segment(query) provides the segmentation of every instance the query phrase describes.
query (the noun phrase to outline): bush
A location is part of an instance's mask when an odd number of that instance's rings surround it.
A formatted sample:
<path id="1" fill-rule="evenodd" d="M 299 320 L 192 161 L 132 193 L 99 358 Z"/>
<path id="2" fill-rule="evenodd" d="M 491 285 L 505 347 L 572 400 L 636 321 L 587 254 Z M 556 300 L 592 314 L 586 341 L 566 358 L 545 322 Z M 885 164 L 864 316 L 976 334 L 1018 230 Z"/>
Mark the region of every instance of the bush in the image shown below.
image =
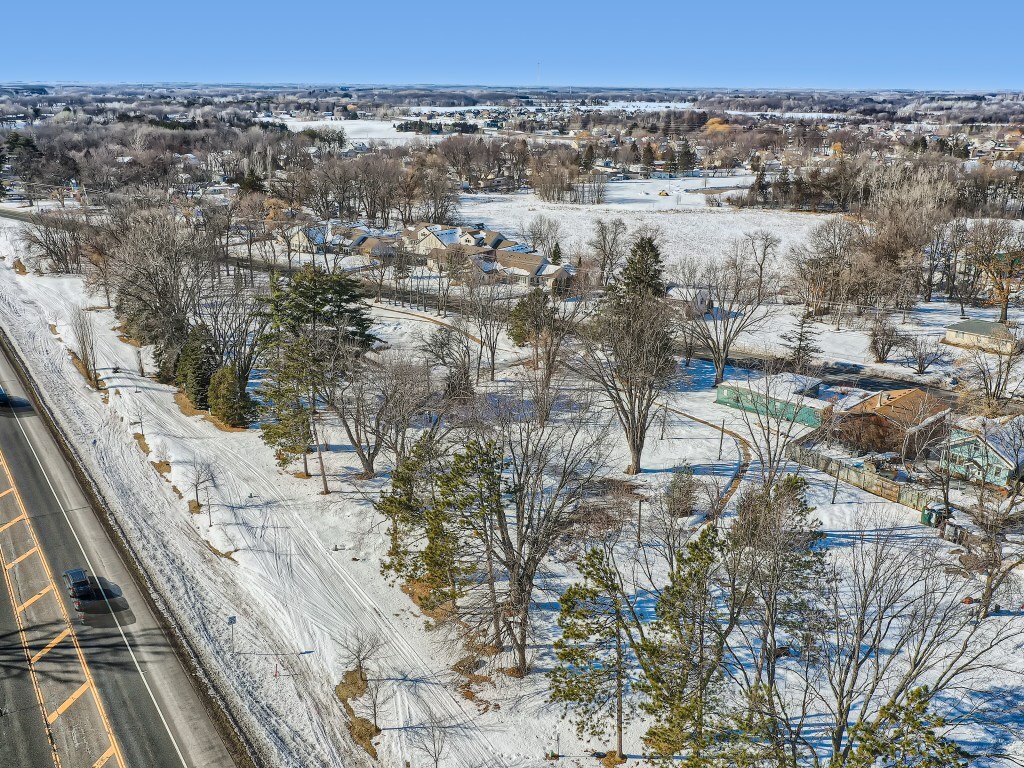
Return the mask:
<path id="1" fill-rule="evenodd" d="M 242 427 L 248 424 L 250 409 L 250 403 L 248 394 L 240 384 L 235 370 L 230 367 L 221 367 L 213 375 L 209 384 L 208 397 L 210 410 L 213 415 L 229 426 L 236 427 Z"/>

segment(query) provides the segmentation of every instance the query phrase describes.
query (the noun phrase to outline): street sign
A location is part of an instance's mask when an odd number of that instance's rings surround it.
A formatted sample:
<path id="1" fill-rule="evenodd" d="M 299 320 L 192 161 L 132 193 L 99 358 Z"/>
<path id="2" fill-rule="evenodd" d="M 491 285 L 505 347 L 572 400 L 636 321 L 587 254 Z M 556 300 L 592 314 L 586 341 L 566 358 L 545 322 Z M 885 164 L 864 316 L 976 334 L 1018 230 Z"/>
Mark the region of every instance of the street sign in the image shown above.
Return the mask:
<path id="1" fill-rule="evenodd" d="M 237 620 L 237 616 L 228 616 L 227 621 L 228 625 L 235 625 Z"/>

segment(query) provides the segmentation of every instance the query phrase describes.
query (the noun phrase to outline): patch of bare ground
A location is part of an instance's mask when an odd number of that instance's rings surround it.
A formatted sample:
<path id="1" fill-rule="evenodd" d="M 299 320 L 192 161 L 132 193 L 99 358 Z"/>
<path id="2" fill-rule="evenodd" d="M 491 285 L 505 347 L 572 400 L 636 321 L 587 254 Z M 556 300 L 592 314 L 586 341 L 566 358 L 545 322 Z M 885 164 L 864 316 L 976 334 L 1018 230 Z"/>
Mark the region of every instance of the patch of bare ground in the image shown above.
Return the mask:
<path id="1" fill-rule="evenodd" d="M 185 394 L 179 391 L 174 396 L 174 400 L 183 414 L 187 416 L 198 416 L 210 423 L 220 430 L 226 432 L 244 432 L 246 428 L 235 427 L 229 426 L 213 415 L 209 411 L 196 408 Z"/>
<path id="2" fill-rule="evenodd" d="M 613 768 L 616 766 L 623 764 L 627 762 L 626 758 L 614 750 L 611 752 L 607 753 L 605 757 L 600 760 L 601 764 L 607 768 Z"/>
<path id="3" fill-rule="evenodd" d="M 442 622 L 451 618 L 453 614 L 451 604 L 445 603 L 436 606 L 431 599 L 432 591 L 430 585 L 421 580 L 414 580 L 401 585 L 401 590 L 409 596 L 422 613 L 436 622 Z"/>
<path id="4" fill-rule="evenodd" d="M 371 721 L 356 714 L 350 702 L 363 696 L 368 690 L 367 683 L 362 678 L 357 670 L 351 670 L 344 673 L 342 681 L 336 686 L 335 691 L 349 719 L 348 726 L 350 733 L 355 741 L 373 758 L 377 759 L 377 752 L 372 742 L 373 738 L 380 734 L 380 730 Z"/>
<path id="5" fill-rule="evenodd" d="M 104 390 L 106 386 L 102 379 L 94 378 L 92 372 L 88 370 L 81 358 L 74 351 L 69 349 L 68 353 L 76 369 L 83 377 L 89 386 L 97 390 Z"/>
<path id="6" fill-rule="evenodd" d="M 206 547 L 214 554 L 220 558 L 236 562 L 233 556 L 238 550 L 236 549 L 225 552 L 218 549 L 208 542 L 204 540 Z"/>
<path id="7" fill-rule="evenodd" d="M 169 474 L 171 470 L 171 465 L 169 461 L 165 460 L 153 461 L 151 463 L 158 473 L 166 478 Z"/>
<path id="8" fill-rule="evenodd" d="M 118 339 L 122 342 L 137 348 L 144 346 L 141 341 L 129 335 L 126 330 L 124 322 L 114 326 L 114 330 L 118 332 Z"/>
<path id="9" fill-rule="evenodd" d="M 194 515 L 200 513 L 202 509 L 202 504 L 194 499 L 189 499 L 187 503 L 189 512 Z"/>
<path id="10" fill-rule="evenodd" d="M 483 662 L 479 657 L 471 655 L 456 662 L 451 669 L 466 678 L 459 686 L 460 695 L 467 700 L 473 702 L 478 708 L 481 713 L 500 708 L 500 705 L 491 702 L 483 698 L 473 686 L 493 685 L 493 679 L 489 676 L 481 674 L 477 671 L 483 666 Z"/>
<path id="11" fill-rule="evenodd" d="M 15 258 L 12 264 L 14 271 L 18 274 L 23 276 L 28 274 L 28 270 L 26 266 L 23 261 L 19 258 Z"/>
<path id="12" fill-rule="evenodd" d="M 142 433 L 134 433 L 133 437 L 136 441 L 144 454 L 149 455 L 151 451 L 147 441 L 145 437 Z"/>

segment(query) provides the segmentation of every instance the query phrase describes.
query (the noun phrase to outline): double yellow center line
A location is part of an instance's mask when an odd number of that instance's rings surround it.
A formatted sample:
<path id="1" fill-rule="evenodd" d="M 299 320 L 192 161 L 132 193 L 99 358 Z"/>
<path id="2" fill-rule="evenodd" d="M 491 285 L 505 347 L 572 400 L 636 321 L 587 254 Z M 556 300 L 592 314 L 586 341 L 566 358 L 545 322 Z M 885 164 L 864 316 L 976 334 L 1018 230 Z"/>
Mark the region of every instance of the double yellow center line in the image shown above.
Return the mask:
<path id="1" fill-rule="evenodd" d="M 3 567 L 4 582 L 13 608 L 32 683 L 42 716 L 55 768 L 63 768 L 63 760 L 70 757 L 78 763 L 84 755 L 61 755 L 53 730 L 60 717 L 89 692 L 108 743 L 91 767 L 98 768 L 111 764 L 124 768 L 125 764 L 119 746 L 100 698 L 90 669 L 81 648 L 70 618 L 21 497 L 2 451 L 0 451 L 0 488 L 7 486 L 0 494 L 0 499 L 12 494 L 18 514 L 8 521 L 0 520 L 0 534 L 18 525 L 23 526 L 22 532 L 31 542 L 31 546 L 8 562 L 1 546 L 0 563 Z M 64 641 L 71 641 L 85 681 L 54 710 L 49 711 L 36 665 L 50 652 Z M 46 597 L 51 597 L 58 610 L 63 629 L 43 648 L 33 655 L 27 632 L 30 627 L 26 625 L 25 610 Z M 12 570 L 19 565 L 31 562 L 29 558 L 37 558 L 46 580 L 46 586 L 24 602 L 19 603 L 14 584 Z"/>

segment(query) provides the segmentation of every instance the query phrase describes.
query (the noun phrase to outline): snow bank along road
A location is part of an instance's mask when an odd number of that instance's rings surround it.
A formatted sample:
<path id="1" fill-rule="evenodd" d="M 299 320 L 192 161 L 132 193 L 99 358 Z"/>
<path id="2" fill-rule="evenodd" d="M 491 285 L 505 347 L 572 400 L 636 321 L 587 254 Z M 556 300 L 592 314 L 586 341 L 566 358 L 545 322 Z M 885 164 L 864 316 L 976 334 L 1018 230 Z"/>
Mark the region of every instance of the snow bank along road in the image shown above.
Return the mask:
<path id="1" fill-rule="evenodd" d="M 10 364 L 0 350 L 0 382 L 13 399 L 10 405 L 0 405 L 0 562 L 5 588 L 0 588 L 0 703 L 8 712 L 0 721 L 0 766 L 108 766 L 149 768 L 235 765 L 172 648 L 43 422 L 37 417 Z M 73 567 L 88 567 L 98 596 L 77 611 L 64 590 L 60 574 Z"/>

